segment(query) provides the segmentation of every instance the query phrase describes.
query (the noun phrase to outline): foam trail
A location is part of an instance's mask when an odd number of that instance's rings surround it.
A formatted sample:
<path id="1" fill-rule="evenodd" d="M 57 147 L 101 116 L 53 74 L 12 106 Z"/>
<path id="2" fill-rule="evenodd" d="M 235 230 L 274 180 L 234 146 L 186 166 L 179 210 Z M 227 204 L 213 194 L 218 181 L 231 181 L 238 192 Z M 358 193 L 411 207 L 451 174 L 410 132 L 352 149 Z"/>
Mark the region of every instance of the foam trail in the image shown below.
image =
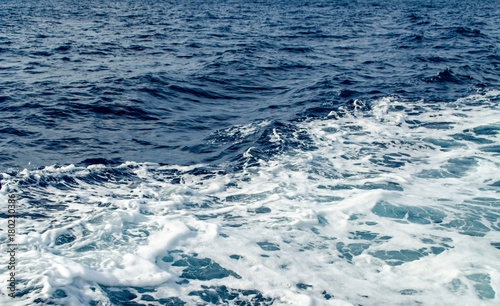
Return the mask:
<path id="1" fill-rule="evenodd" d="M 402 305 L 433 304 L 437 301 L 465 305 L 494 305 L 499 303 L 500 277 L 500 224 L 499 171 L 500 91 L 490 91 L 445 104 L 403 103 L 394 98 L 383 98 L 370 104 L 370 110 L 356 110 L 343 117 L 331 112 L 331 118 L 299 123 L 296 128 L 310 136 L 310 147 L 289 151 L 238 172 L 227 173 L 197 165 L 189 167 L 163 166 L 157 164 L 128 162 L 119 166 L 53 167 L 4 175 L 0 203 L 6 203 L 6 194 L 13 191 L 20 196 L 18 221 L 19 265 L 19 305 L 51 301 L 57 304 L 118 304 L 131 301 L 146 304 L 175 304 L 259 302 L 265 305 Z M 281 140 L 284 136 L 277 130 L 270 137 Z M 7 270 L 2 265 L 2 279 L 5 283 Z M 256 129 L 246 126 L 245 133 L 252 134 Z M 2 230 L 0 239 L 7 239 Z"/>

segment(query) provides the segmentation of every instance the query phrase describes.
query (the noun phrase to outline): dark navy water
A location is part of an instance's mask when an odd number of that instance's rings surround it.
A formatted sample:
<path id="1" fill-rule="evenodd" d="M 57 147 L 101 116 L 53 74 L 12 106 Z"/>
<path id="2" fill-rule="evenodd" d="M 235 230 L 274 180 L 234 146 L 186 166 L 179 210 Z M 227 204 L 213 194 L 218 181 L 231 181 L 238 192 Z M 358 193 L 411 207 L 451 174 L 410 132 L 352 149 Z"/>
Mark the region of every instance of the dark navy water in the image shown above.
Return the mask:
<path id="1" fill-rule="evenodd" d="M 267 149 L 260 141 L 270 128 L 263 128 L 255 135 L 238 142 L 220 135 L 218 131 L 240 125 L 267 120 L 286 135 L 294 121 L 310 118 L 323 118 L 341 105 L 351 105 L 356 100 L 368 102 L 381 97 L 394 96 L 406 101 L 449 101 L 486 89 L 499 88 L 499 10 L 497 1 L 275 1 L 9 1 L 2 1 L 0 8 L 0 85 L 2 148 L 1 160 L 3 168 L 33 168 L 55 164 L 79 163 L 87 159 L 105 159 L 112 163 L 149 161 L 169 164 L 220 163 L 234 160 L 251 146 Z"/>
<path id="2" fill-rule="evenodd" d="M 15 305 L 455 305 L 499 305 L 500 295 L 500 6 L 498 1 L 419 0 L 299 1 L 158 1 L 139 0 L 25 1 L 3 0 L 0 4 L 0 218 L 6 221 L 8 194 L 17 195 L 16 241 L 18 261 L 16 298 L 9 298 L 7 286 L 0 286 L 0 303 Z M 7 242 L 7 223 L 1 222 L 0 239 Z M 3 284 L 8 277 L 7 265 L 0 264 Z M 4 251 L 1 262 L 9 262 Z"/>

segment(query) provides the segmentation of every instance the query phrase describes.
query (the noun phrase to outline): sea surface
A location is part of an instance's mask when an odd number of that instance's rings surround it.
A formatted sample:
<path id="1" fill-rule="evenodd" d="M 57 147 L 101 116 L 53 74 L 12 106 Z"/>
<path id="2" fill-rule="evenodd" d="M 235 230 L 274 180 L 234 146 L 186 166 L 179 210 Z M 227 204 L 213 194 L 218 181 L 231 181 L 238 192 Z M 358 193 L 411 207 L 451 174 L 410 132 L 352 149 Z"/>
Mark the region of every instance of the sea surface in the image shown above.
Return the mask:
<path id="1" fill-rule="evenodd" d="M 500 305 L 500 4 L 494 0 L 461 1 L 455 0 L 245 1 L 51 0 L 1 1 L 0 6 L 0 281 L 0 305 L 478 305 Z M 15 232 L 15 298 L 9 297 L 8 206 L 10 195 L 17 198 Z"/>

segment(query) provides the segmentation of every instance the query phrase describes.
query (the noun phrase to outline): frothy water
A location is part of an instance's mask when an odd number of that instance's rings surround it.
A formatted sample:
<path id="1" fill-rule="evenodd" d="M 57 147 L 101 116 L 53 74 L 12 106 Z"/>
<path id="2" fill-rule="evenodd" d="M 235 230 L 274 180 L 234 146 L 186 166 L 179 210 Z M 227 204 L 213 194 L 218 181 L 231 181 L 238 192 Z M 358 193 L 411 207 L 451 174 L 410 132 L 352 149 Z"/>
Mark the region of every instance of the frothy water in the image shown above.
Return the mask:
<path id="1" fill-rule="evenodd" d="M 500 277 L 500 175 L 500 108 L 500 92 L 491 90 L 447 103 L 406 102 L 394 97 L 386 97 L 369 102 L 354 101 L 350 110 L 338 108 L 323 119 L 301 121 L 291 130 L 274 127 L 272 122 L 261 121 L 218 131 L 214 138 L 248 137 L 266 127 L 271 127 L 265 139 L 277 149 L 281 143 L 300 139 L 300 145 L 263 159 L 258 148 L 251 147 L 241 156 L 246 162 L 239 171 L 226 171 L 225 167 L 201 165 L 183 166 L 128 162 L 119 165 L 55 166 L 3 174 L 0 202 L 7 203 L 7 193 L 19 194 L 17 238 L 19 244 L 18 297 L 13 301 L 2 295 L 0 302 L 12 305 L 42 304 L 71 305 L 191 305 L 199 304 L 262 305 L 435 305 L 494 305 L 499 303 Z M 1 261 L 8 262 L 7 254 L 2 252 Z M 6 239 L 7 232 L 1 231 L 1 240 Z"/>

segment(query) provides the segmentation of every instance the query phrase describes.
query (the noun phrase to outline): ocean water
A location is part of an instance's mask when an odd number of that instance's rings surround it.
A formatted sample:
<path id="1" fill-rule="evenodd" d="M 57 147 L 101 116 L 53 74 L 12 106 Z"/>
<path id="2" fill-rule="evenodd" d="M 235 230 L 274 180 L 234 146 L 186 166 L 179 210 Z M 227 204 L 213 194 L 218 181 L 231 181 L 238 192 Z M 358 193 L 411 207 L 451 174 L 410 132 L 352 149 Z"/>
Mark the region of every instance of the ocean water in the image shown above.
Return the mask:
<path id="1" fill-rule="evenodd" d="M 149 1 L 145 0 L 21 1 L 0 2 L 0 174 L 1 305 L 498 305 L 500 301 L 500 11 L 497 1 L 403 1 L 381 0 L 339 1 Z M 16 297 L 9 297 L 8 204 L 9 195 L 16 195 Z"/>

